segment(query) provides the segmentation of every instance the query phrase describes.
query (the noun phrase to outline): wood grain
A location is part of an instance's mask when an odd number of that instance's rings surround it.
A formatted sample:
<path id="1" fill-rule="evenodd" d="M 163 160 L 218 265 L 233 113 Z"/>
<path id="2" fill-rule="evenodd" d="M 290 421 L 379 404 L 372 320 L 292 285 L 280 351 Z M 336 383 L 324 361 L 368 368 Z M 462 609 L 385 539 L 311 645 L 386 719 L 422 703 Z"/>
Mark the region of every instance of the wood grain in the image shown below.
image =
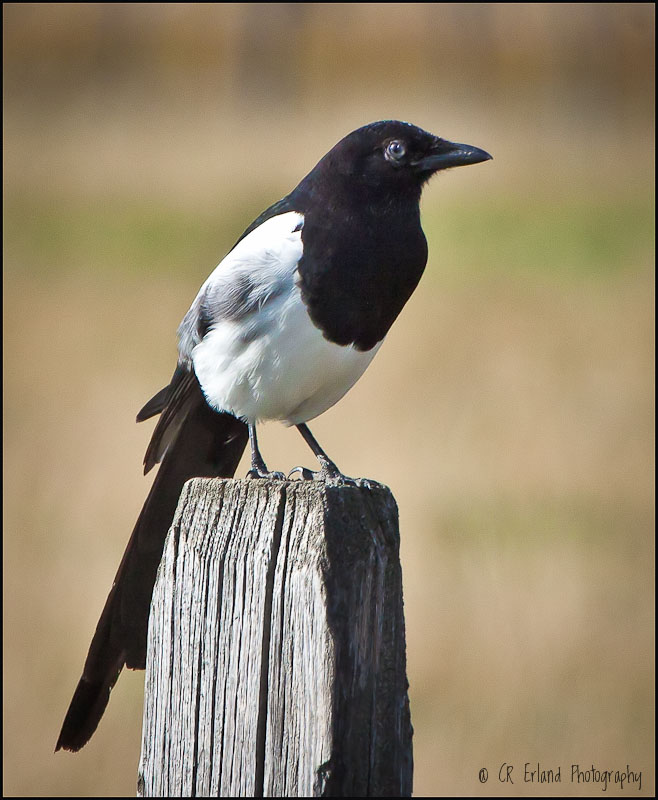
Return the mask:
<path id="1" fill-rule="evenodd" d="M 166 544 L 153 595 L 149 635 L 142 751 L 139 781 L 140 796 L 410 796 L 412 780 L 411 728 L 408 703 L 397 506 L 388 488 L 365 481 L 355 487 L 300 481 L 194 479 L 185 485 Z"/>

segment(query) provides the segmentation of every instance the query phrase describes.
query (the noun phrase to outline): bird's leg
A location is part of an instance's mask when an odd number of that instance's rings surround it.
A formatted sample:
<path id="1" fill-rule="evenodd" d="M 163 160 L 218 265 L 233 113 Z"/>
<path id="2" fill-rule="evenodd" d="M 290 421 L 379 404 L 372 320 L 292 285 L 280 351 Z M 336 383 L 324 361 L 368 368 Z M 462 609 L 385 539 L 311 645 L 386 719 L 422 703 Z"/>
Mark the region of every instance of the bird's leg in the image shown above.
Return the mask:
<path id="1" fill-rule="evenodd" d="M 281 480 L 285 480 L 287 478 L 283 473 L 274 471 L 270 472 L 267 467 L 258 448 L 255 423 L 248 423 L 249 437 L 251 448 L 251 468 L 247 474 L 247 478 L 251 479 L 258 478 L 265 478 Z"/>
<path id="2" fill-rule="evenodd" d="M 300 472 L 303 480 L 313 480 L 334 481 L 345 484 L 356 484 L 355 480 L 342 474 L 337 466 L 327 455 L 323 450 L 305 423 L 295 425 L 304 439 L 318 459 L 321 467 L 319 471 L 315 472 L 303 467 L 297 467 L 292 470 L 288 477 L 295 472 Z"/>

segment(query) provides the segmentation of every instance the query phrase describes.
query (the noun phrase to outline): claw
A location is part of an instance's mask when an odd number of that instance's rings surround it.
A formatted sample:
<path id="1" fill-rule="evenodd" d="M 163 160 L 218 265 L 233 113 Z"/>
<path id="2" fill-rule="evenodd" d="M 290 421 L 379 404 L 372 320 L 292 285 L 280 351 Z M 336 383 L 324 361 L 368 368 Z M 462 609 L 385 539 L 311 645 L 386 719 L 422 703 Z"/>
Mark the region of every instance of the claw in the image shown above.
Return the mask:
<path id="1" fill-rule="evenodd" d="M 291 476 L 297 473 L 300 475 L 299 479 L 305 481 L 317 481 L 342 485 L 355 486 L 360 485 L 356 479 L 343 475 L 333 463 L 321 463 L 321 469 L 317 471 L 313 471 L 305 467 L 299 466 L 292 469 L 288 475 L 288 480 L 291 480 Z"/>
<path id="2" fill-rule="evenodd" d="M 259 479 L 280 480 L 285 481 L 286 477 L 284 473 L 277 471 L 265 471 L 253 468 L 248 471 L 246 478 L 249 479 Z"/>
<path id="3" fill-rule="evenodd" d="M 351 477 L 344 475 L 340 472 L 336 473 L 325 473 L 323 468 L 320 472 L 321 479 L 328 483 L 337 483 L 338 485 L 351 486 L 359 486 L 359 481 Z"/>
<path id="4" fill-rule="evenodd" d="M 336 483 L 340 485 L 357 485 L 357 480 L 343 474 L 334 463 L 334 462 L 327 458 L 318 456 L 321 466 L 320 472 L 313 473 L 315 480 L 322 480 L 328 483 Z"/>
<path id="5" fill-rule="evenodd" d="M 314 480 L 317 473 L 312 472 L 311 470 L 305 467 L 300 466 L 296 466 L 289 472 L 288 476 L 288 480 L 291 480 L 291 476 L 296 473 L 300 473 L 300 480 Z"/>

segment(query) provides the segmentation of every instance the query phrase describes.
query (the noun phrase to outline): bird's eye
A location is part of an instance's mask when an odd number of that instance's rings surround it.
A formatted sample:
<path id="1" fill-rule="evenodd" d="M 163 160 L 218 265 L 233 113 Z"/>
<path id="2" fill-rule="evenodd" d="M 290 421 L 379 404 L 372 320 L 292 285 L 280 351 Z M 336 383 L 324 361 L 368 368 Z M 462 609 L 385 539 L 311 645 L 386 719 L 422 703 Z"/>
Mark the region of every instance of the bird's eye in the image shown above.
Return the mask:
<path id="1" fill-rule="evenodd" d="M 406 149 L 404 143 L 398 140 L 392 140 L 387 146 L 385 150 L 385 155 L 386 159 L 394 163 L 398 163 L 403 159 L 406 154 Z"/>

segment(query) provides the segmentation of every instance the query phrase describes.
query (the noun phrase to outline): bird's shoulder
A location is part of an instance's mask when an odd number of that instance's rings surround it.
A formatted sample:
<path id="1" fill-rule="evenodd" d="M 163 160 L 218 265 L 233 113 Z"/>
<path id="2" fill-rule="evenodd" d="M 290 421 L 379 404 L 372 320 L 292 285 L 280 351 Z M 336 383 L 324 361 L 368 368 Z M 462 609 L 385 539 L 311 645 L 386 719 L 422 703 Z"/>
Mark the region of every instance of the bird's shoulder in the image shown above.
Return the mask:
<path id="1" fill-rule="evenodd" d="M 294 276 L 302 251 L 301 234 L 304 218 L 288 196 L 271 206 L 251 224 L 205 281 L 179 327 L 179 361 L 189 363 L 193 349 L 216 323 L 223 321 L 240 322 L 262 308 L 265 303 L 293 287 Z"/>
<path id="2" fill-rule="evenodd" d="M 294 193 L 290 193 L 270 206 L 264 211 L 249 225 L 238 239 L 233 246 L 232 250 L 243 240 L 267 221 L 290 212 L 299 212 L 300 208 L 299 202 L 297 202 Z"/>

